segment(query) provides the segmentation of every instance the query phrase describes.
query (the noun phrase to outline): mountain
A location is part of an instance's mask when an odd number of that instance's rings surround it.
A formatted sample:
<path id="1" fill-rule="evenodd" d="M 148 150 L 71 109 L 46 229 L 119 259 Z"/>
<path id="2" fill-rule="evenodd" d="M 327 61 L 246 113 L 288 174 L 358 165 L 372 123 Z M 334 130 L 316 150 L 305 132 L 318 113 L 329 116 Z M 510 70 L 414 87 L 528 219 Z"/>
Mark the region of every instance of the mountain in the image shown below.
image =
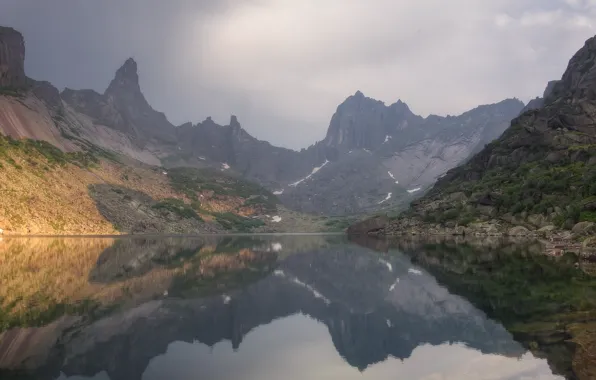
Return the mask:
<path id="1" fill-rule="evenodd" d="M 584 238 L 595 231 L 596 213 L 596 49 L 596 37 L 593 37 L 574 55 L 560 81 L 552 82 L 541 107 L 529 110 L 513 120 L 510 126 L 499 139 L 491 143 L 463 165 L 451 170 L 422 198 L 414 203 L 403 216 L 387 225 L 382 233 L 390 234 L 406 232 L 425 233 L 481 233 L 517 235 L 523 234 L 549 233 L 557 229 L 572 230 L 573 234 L 565 233 L 566 238 Z M 594 243 L 593 239 L 584 241 L 586 247 Z"/>
<path id="2" fill-rule="evenodd" d="M 400 101 L 387 107 L 379 101 L 364 96 L 360 91 L 340 105 L 334 115 L 326 138 L 311 149 L 315 149 L 321 145 L 326 148 L 329 162 L 321 160 L 314 174 L 302 182 L 286 185 L 279 197 L 285 203 L 301 211 L 341 215 L 384 209 L 406 204 L 448 170 L 462 162 L 501 134 L 523 107 L 523 103 L 515 99 L 509 99 L 495 104 L 481 106 L 457 116 L 431 116 L 423 118 L 412 113 L 406 104 Z"/>
<path id="3" fill-rule="evenodd" d="M 383 102 L 369 98 L 359 91 L 340 104 L 331 119 L 326 137 L 308 148 L 297 151 L 274 146 L 250 135 L 233 115 L 228 125 L 218 125 L 210 118 L 196 124 L 188 123 L 175 127 L 164 114 L 151 108 L 142 92 L 137 63 L 131 58 L 124 62 L 103 94 L 90 90 L 75 90 L 67 88 L 60 92 L 49 83 L 27 79 L 24 73 L 24 44 L 22 36 L 12 29 L 4 28 L 0 36 L 4 48 L 1 55 L 3 89 L 0 98 L 0 133 L 16 138 L 27 138 L 46 141 L 65 152 L 79 152 L 97 148 L 129 157 L 148 165 L 167 168 L 188 167 L 221 170 L 257 183 L 275 193 L 287 208 L 301 212 L 338 216 L 399 209 L 418 196 L 448 170 L 461 163 L 499 135 L 524 106 L 519 100 L 510 99 L 494 104 L 481 106 L 457 116 L 417 116 L 402 100 L 386 106 Z"/>

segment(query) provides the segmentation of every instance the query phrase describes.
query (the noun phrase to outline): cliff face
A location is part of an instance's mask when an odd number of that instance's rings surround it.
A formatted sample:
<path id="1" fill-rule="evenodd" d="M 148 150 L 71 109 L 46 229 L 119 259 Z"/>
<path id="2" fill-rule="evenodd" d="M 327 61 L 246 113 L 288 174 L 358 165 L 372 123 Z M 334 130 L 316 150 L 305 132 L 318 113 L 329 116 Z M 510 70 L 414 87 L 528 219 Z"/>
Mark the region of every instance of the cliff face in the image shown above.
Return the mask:
<path id="1" fill-rule="evenodd" d="M 24 39 L 21 34 L 14 29 L 0 26 L 0 88 L 15 89 L 22 88 L 27 85 L 27 80 L 24 69 L 25 49 Z"/>

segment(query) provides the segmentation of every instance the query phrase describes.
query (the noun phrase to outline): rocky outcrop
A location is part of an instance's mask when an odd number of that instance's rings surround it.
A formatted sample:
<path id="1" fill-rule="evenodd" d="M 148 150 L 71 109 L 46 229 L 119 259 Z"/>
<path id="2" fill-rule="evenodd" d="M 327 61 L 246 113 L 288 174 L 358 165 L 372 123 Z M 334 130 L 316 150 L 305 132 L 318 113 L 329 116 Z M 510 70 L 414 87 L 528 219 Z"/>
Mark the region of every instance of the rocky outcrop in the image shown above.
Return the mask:
<path id="1" fill-rule="evenodd" d="M 373 218 L 367 219 L 358 223 L 356 223 L 350 226 L 347 231 L 349 235 L 366 235 L 372 233 L 374 233 L 379 230 L 385 227 L 388 221 L 388 218 L 383 216 L 378 216 Z"/>
<path id="2" fill-rule="evenodd" d="M 19 89 L 27 86 L 27 78 L 24 70 L 25 46 L 23 36 L 17 31 L 11 28 L 0 26 L 0 89 L 4 88 L 9 89 Z"/>
<path id="3" fill-rule="evenodd" d="M 175 127 L 169 122 L 164 114 L 155 110 L 149 105 L 141 91 L 137 69 L 137 63 L 130 57 L 117 71 L 114 78 L 103 95 L 91 90 L 77 90 L 65 89 L 61 95 L 62 99 L 78 112 L 91 116 L 96 123 L 110 127 L 127 135 L 140 148 L 144 148 L 148 143 L 176 145 Z"/>

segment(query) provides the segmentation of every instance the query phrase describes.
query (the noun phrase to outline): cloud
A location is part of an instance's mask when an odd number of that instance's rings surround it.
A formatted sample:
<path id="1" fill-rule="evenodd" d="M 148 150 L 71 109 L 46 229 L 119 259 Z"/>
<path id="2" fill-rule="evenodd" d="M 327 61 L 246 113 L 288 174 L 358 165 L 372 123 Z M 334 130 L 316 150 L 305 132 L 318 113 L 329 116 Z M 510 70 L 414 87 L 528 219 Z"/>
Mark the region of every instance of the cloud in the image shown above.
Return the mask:
<path id="1" fill-rule="evenodd" d="M 27 70 L 32 77 L 49 80 L 60 87 L 105 89 L 118 66 L 130 55 L 139 61 L 142 88 L 153 107 L 164 111 L 173 122 L 199 121 L 209 116 L 224 124 L 235 113 L 245 128 L 257 137 L 294 148 L 304 147 L 323 137 L 330 118 L 337 105 L 356 90 L 389 103 L 402 99 L 417 113 L 456 114 L 480 104 L 495 102 L 514 95 L 526 101 L 542 93 L 547 81 L 560 77 L 569 59 L 588 37 L 596 34 L 596 1 L 592 0 L 427 0 L 423 1 L 367 0 L 209 0 L 143 1 L 139 0 L 90 2 L 17 0 L 5 0 L 0 22 L 21 29 L 27 40 Z"/>

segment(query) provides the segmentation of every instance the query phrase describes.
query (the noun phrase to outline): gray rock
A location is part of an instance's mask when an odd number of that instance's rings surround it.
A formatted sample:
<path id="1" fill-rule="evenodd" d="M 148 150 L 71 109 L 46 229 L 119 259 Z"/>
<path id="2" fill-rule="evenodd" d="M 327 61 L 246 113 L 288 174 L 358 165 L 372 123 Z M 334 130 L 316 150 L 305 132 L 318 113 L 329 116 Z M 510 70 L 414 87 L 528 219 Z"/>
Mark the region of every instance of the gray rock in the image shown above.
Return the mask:
<path id="1" fill-rule="evenodd" d="M 596 224 L 591 222 L 579 222 L 573 226 L 572 231 L 574 234 L 583 235 L 587 235 L 596 233 Z"/>
<path id="2" fill-rule="evenodd" d="M 0 87 L 15 89 L 26 87 L 28 82 L 24 70 L 25 46 L 23 36 L 17 31 L 11 28 L 0 26 Z"/>
<path id="3" fill-rule="evenodd" d="M 528 236 L 532 233 L 525 227 L 521 226 L 517 226 L 510 229 L 509 228 L 508 235 L 511 236 Z"/>
<path id="4" fill-rule="evenodd" d="M 389 221 L 386 216 L 379 216 L 367 219 L 363 221 L 354 224 L 349 227 L 347 231 L 349 235 L 364 235 L 374 233 L 386 227 Z"/>

